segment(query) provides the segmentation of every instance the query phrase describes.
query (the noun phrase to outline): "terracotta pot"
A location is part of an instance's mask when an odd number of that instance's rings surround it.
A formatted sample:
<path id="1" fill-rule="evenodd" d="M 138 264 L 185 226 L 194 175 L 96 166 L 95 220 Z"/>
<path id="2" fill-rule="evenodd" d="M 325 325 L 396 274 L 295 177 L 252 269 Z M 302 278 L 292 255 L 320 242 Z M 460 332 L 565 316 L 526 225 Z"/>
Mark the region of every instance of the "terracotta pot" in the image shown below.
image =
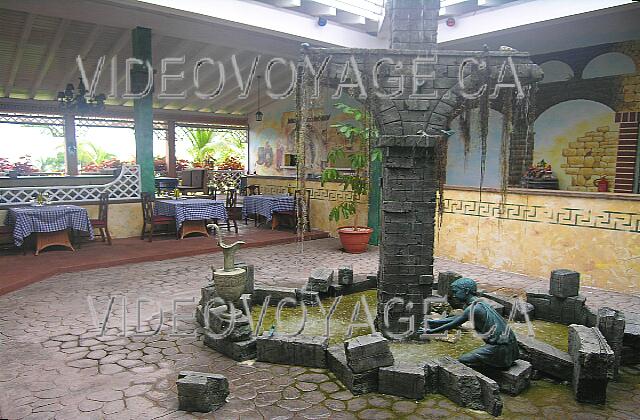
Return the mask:
<path id="1" fill-rule="evenodd" d="M 363 253 L 367 250 L 370 237 L 374 229 L 367 227 L 360 227 L 360 225 L 356 231 L 353 227 L 342 227 L 338 229 L 338 231 L 344 250 L 349 253 Z"/>

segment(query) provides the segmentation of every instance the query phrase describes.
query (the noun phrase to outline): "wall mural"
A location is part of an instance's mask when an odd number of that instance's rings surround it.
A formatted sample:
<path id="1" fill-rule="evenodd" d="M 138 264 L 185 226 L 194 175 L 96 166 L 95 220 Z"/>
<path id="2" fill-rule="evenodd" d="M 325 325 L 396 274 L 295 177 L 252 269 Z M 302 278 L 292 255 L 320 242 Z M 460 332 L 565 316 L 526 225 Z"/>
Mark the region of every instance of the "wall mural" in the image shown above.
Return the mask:
<path id="1" fill-rule="evenodd" d="M 295 130 L 296 122 L 295 101 L 289 99 L 274 102 L 263 109 L 265 119 L 261 122 L 250 122 L 249 156 L 251 172 L 255 171 L 259 175 L 268 175 L 291 176 L 295 175 L 296 158 Z M 330 149 L 336 146 L 342 146 L 349 153 L 350 146 L 332 125 L 346 119 L 330 103 L 323 109 L 317 109 L 313 111 L 313 117 L 306 121 L 306 129 L 311 141 L 306 143 L 305 150 L 307 172 L 318 176 L 327 164 L 327 154 Z"/>
<path id="2" fill-rule="evenodd" d="M 474 109 L 471 113 L 470 147 L 465 157 L 464 144 L 460 134 L 460 115 L 451 122 L 451 129 L 456 132 L 448 139 L 446 185 L 479 187 L 481 175 L 481 150 L 479 109 Z M 489 116 L 489 133 L 487 139 L 486 173 L 484 178 L 483 187 L 492 188 L 499 188 L 501 184 L 500 162 L 501 152 L 502 124 L 503 118 L 501 113 L 491 109 Z"/>
<path id="3" fill-rule="evenodd" d="M 534 162 L 544 161 L 550 164 L 554 173 L 558 177 L 560 189 L 579 191 L 597 191 L 596 181 L 604 176 L 609 183 L 609 191 L 613 191 L 615 175 L 616 161 L 619 134 L 614 111 L 607 106 L 594 101 L 582 100 L 574 100 L 561 103 L 550 108 L 540 115 L 534 125 L 535 137 Z"/>

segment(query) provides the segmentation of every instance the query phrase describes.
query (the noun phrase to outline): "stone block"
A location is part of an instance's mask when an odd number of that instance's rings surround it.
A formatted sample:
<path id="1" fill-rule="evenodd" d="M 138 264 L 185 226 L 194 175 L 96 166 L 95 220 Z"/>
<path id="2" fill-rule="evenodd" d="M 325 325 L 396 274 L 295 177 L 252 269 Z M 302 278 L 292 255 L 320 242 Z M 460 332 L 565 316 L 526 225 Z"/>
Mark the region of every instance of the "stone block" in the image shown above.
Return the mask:
<path id="1" fill-rule="evenodd" d="M 334 273 L 333 270 L 324 268 L 319 268 L 312 270 L 307 282 L 306 289 L 311 291 L 315 291 L 325 293 L 327 292 L 333 280 Z"/>
<path id="2" fill-rule="evenodd" d="M 343 285 L 347 285 L 347 286 L 352 284 L 354 280 L 353 268 L 349 265 L 350 266 L 345 266 L 339 267 L 338 272 L 338 284 Z"/>
<path id="3" fill-rule="evenodd" d="M 187 371 L 179 372 L 177 383 L 177 387 L 179 404 L 179 410 L 191 412 L 208 412 L 216 410 L 224 404 L 229 393 L 229 384 L 227 378 L 222 375 Z"/>
<path id="4" fill-rule="evenodd" d="M 531 363 L 533 368 L 553 378 L 565 381 L 571 381 L 573 373 L 573 360 L 569 354 L 553 346 L 533 338 L 519 335 L 517 336 L 520 352 L 520 358 Z"/>
<path id="5" fill-rule="evenodd" d="M 309 291 L 304 287 L 301 289 L 297 289 L 297 300 L 300 302 L 304 302 L 305 305 L 313 306 L 317 305 L 318 300 L 320 297 L 320 293 L 315 291 Z"/>
<path id="6" fill-rule="evenodd" d="M 246 282 L 245 289 L 244 293 L 251 294 L 254 292 L 255 272 L 254 265 L 241 262 L 236 262 L 235 265 L 236 268 L 244 268 L 246 271 Z"/>
<path id="7" fill-rule="evenodd" d="M 368 290 L 375 289 L 377 286 L 377 281 L 378 279 L 377 275 L 369 274 L 371 275 L 358 274 L 354 275 L 353 283 L 350 285 L 344 286 L 343 290 L 343 294 L 350 294 L 362 292 Z"/>
<path id="8" fill-rule="evenodd" d="M 391 366 L 379 368 L 378 377 L 378 392 L 385 394 L 397 396 L 417 400 L 423 399 L 425 395 L 425 371 L 424 366 L 415 364 L 401 363 L 397 363 Z"/>
<path id="9" fill-rule="evenodd" d="M 445 271 L 447 272 L 442 272 L 438 274 L 438 293 L 440 296 L 447 297 L 449 293 L 450 285 L 456 280 L 462 277 L 462 276 L 455 272 Z"/>
<path id="10" fill-rule="evenodd" d="M 376 392 L 378 388 L 378 368 L 360 373 L 354 373 L 349 367 L 347 363 L 344 347 L 340 344 L 327 348 L 327 367 L 345 387 L 351 391 L 355 395 L 371 392 Z"/>
<path id="11" fill-rule="evenodd" d="M 498 383 L 501 391 L 513 396 L 517 396 L 529 387 L 533 368 L 531 363 L 521 359 L 515 361 L 513 366 L 506 370 L 497 370 L 493 371 L 488 375 Z"/>
<path id="12" fill-rule="evenodd" d="M 252 338 L 246 341 L 234 342 L 226 339 L 214 337 L 213 333 L 205 331 L 203 344 L 236 361 L 244 361 L 256 358 L 256 339 Z"/>
<path id="13" fill-rule="evenodd" d="M 251 299 L 251 303 L 257 305 L 262 304 L 267 296 L 271 296 L 269 303 L 270 306 L 276 306 L 280 300 L 287 298 L 291 298 L 296 299 L 297 295 L 297 292 L 295 288 L 269 286 L 257 285 L 254 289 Z"/>
<path id="14" fill-rule="evenodd" d="M 218 334 L 226 334 L 225 339 L 236 342 L 249 340 L 252 336 L 252 332 L 248 318 L 237 309 L 235 310 L 238 314 L 235 319 L 233 329 L 229 332 L 227 332 L 230 326 L 230 321 L 227 312 L 227 305 L 209 309 L 208 326 L 211 332 Z"/>
<path id="15" fill-rule="evenodd" d="M 382 367 L 393 365 L 394 359 L 389 347 L 388 341 L 381 334 L 370 334 L 350 339 L 344 342 L 345 353 L 348 366 L 356 373 L 361 373 L 365 371 Z"/>
<path id="16" fill-rule="evenodd" d="M 448 356 L 438 359 L 439 370 L 438 377 L 438 386 L 439 392 L 460 406 L 472 409 L 486 411 L 495 416 L 501 415 L 503 404 L 499 392 L 499 386 L 496 382 Z"/>
<path id="17" fill-rule="evenodd" d="M 627 313 L 625 321 L 625 330 L 623 343 L 626 346 L 640 350 L 640 316 Z"/>
<path id="18" fill-rule="evenodd" d="M 424 363 L 425 385 L 425 394 L 433 394 L 438 393 L 439 371 L 439 364 L 437 360 L 433 359 L 429 359 Z"/>
<path id="19" fill-rule="evenodd" d="M 598 309 L 597 316 L 597 327 L 607 341 L 614 353 L 613 376 L 614 380 L 618 378 L 618 369 L 620 365 L 622 353 L 623 342 L 625 331 L 625 317 L 623 312 L 606 307 Z"/>
<path id="20" fill-rule="evenodd" d="M 549 293 L 554 296 L 562 298 L 577 296 L 579 292 L 580 280 L 580 274 L 574 271 L 565 269 L 561 269 L 552 271 L 550 281 L 550 288 Z"/>
<path id="21" fill-rule="evenodd" d="M 572 385 L 575 397 L 578 402 L 600 404 L 604 404 L 606 400 L 606 393 L 608 382 L 610 378 L 614 361 L 614 352 L 607 343 L 605 338 L 597 328 L 580 325 L 569 325 L 569 352 L 574 362 L 573 377 Z"/>
<path id="22" fill-rule="evenodd" d="M 635 348 L 625 345 L 622 347 L 621 358 L 620 364 L 626 366 L 640 364 L 640 352 Z"/>
<path id="23" fill-rule="evenodd" d="M 328 346 L 328 337 L 300 335 L 294 336 L 288 336 L 276 333 L 271 337 L 266 332 L 257 338 L 256 342 L 257 352 L 257 361 L 279 364 L 285 364 L 318 368 L 326 368 L 326 350 Z"/>

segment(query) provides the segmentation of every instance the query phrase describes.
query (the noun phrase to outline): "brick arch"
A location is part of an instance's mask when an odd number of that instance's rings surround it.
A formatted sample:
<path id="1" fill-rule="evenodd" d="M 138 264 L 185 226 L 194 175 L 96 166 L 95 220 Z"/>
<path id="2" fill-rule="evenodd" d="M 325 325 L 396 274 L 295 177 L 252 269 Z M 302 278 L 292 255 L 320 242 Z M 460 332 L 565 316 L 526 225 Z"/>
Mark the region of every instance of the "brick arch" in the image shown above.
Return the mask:
<path id="1" fill-rule="evenodd" d="M 583 99 L 601 103 L 615 110 L 617 107 L 617 95 L 611 95 L 611 92 L 617 92 L 621 87 L 621 79 L 617 76 L 603 77 L 597 79 L 577 80 L 566 82 L 558 82 L 541 85 L 537 94 L 536 113 L 535 118 L 537 119 L 543 112 L 556 105 L 567 101 Z"/>

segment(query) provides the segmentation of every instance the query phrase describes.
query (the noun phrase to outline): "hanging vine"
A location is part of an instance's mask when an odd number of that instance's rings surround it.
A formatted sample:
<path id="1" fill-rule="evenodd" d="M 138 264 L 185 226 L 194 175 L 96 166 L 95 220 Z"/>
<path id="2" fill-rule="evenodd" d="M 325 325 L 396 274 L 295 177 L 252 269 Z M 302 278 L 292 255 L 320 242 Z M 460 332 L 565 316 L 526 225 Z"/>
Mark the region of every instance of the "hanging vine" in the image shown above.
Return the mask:
<path id="1" fill-rule="evenodd" d="M 461 106 L 461 110 L 460 114 L 459 123 L 460 136 L 463 142 L 464 150 L 464 166 L 466 171 L 468 160 L 468 156 L 470 151 L 471 145 L 471 115 L 472 107 L 468 101 L 464 101 Z"/>
<path id="2" fill-rule="evenodd" d="M 448 138 L 445 136 L 439 136 L 436 141 L 435 154 L 435 159 L 436 163 L 435 168 L 435 174 L 437 186 L 437 198 L 438 230 L 437 234 L 439 235 L 443 221 L 444 209 L 444 188 L 446 181 L 446 174 L 448 150 Z"/>
<path id="3" fill-rule="evenodd" d="M 480 186 L 480 201 L 482 201 L 482 192 L 486 171 L 487 149 L 487 142 L 489 130 L 490 104 L 489 97 L 489 90 L 487 87 L 479 99 L 479 129 L 481 145 Z M 485 86 L 489 86 L 489 70 L 482 71 L 482 84 Z"/>
<path id="4" fill-rule="evenodd" d="M 505 92 L 502 108 L 503 119 L 501 141 L 500 160 L 501 172 L 500 199 L 499 210 L 501 218 L 504 215 L 506 203 L 509 180 L 510 147 L 512 134 L 513 108 L 513 96 L 512 92 Z"/>

